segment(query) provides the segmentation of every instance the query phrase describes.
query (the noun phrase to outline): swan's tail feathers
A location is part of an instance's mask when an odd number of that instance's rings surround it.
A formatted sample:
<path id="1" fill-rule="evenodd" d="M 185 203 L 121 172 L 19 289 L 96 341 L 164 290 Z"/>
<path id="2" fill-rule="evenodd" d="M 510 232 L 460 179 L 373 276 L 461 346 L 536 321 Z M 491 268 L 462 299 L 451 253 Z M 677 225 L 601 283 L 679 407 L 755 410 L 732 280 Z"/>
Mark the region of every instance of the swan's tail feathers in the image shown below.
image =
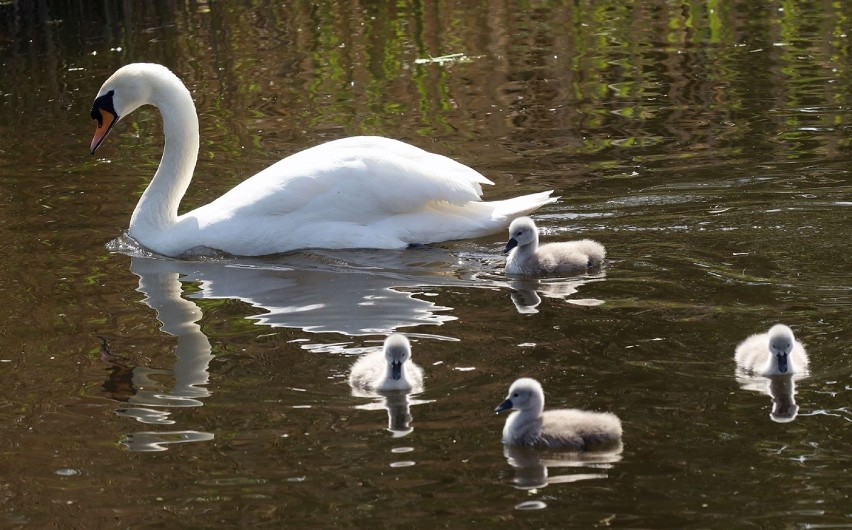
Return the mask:
<path id="1" fill-rule="evenodd" d="M 500 201 L 496 201 L 491 203 L 494 207 L 492 214 L 492 220 L 497 221 L 510 221 L 519 216 L 526 215 L 543 206 L 557 201 L 560 197 L 551 197 L 553 191 L 551 190 Z"/>

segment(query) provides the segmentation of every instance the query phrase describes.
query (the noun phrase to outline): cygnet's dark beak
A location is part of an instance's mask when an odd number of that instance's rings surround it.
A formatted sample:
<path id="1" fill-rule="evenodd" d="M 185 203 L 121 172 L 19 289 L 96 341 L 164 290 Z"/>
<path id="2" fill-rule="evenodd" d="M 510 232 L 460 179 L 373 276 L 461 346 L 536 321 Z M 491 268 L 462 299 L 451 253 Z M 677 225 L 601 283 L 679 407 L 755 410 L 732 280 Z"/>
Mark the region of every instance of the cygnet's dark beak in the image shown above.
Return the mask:
<path id="1" fill-rule="evenodd" d="M 392 379 L 397 380 L 401 379 L 402 366 L 402 362 L 391 362 L 391 375 Z"/>
<path id="2" fill-rule="evenodd" d="M 508 410 L 513 408 L 513 404 L 511 400 L 512 399 L 507 399 L 504 401 L 495 408 L 495 413 L 499 413 L 503 411 Z"/>
<path id="3" fill-rule="evenodd" d="M 514 248 L 518 246 L 518 241 L 514 238 L 510 238 L 506 244 L 504 250 L 503 248 L 503 253 L 507 253 L 513 249 Z"/>
<path id="4" fill-rule="evenodd" d="M 782 373 L 786 373 L 788 369 L 788 354 L 776 354 L 776 358 L 778 363 L 778 370 Z"/>

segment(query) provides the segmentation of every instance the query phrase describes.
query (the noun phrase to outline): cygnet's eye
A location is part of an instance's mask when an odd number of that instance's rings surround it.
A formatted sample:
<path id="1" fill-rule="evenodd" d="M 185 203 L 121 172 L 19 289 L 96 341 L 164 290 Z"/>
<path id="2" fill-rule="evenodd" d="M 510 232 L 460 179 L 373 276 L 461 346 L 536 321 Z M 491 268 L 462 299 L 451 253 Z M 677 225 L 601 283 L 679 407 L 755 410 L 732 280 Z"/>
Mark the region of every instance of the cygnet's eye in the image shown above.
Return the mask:
<path id="1" fill-rule="evenodd" d="M 520 396 L 519 395 L 516 391 L 515 393 L 513 393 L 512 397 L 516 398 Z"/>

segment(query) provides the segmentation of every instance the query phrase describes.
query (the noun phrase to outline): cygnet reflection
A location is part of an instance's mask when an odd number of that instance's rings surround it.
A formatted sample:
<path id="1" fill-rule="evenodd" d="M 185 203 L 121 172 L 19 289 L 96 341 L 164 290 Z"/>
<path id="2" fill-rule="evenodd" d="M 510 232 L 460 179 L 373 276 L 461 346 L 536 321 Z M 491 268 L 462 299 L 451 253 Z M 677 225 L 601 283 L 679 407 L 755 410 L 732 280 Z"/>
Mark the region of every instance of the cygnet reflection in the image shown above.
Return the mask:
<path id="1" fill-rule="evenodd" d="M 567 279 L 512 279 L 507 283 L 512 290 L 510 294 L 513 303 L 519 314 L 533 314 L 538 312 L 538 306 L 542 303 L 542 298 L 562 300 L 570 304 L 582 306 L 594 306 L 604 304 L 603 300 L 592 298 L 569 298 L 578 292 L 580 287 L 589 283 L 605 280 L 605 272 L 600 272 L 593 274 L 588 274 L 581 277 Z"/>
<path id="2" fill-rule="evenodd" d="M 799 408 L 795 400 L 796 388 L 796 380 L 804 378 L 800 375 L 776 375 L 765 377 L 738 373 L 736 379 L 742 389 L 762 393 L 770 396 L 772 405 L 769 418 L 778 423 L 787 423 L 793 421 L 797 416 Z"/>
<path id="3" fill-rule="evenodd" d="M 404 436 L 412 432 L 410 406 L 429 402 L 422 400 L 412 400 L 410 395 L 423 392 L 423 370 L 411 360 L 411 350 L 410 343 L 404 335 L 396 333 L 387 337 L 380 351 L 374 351 L 363 355 L 354 363 L 350 372 L 349 382 L 353 396 L 371 398 L 375 399 L 374 403 L 355 407 L 364 410 L 386 409 L 388 416 L 388 430 L 396 437 Z"/>
<path id="4" fill-rule="evenodd" d="M 774 421 L 780 423 L 784 423 L 792 421 L 796 418 L 799 408 L 794 399 L 795 392 L 795 382 L 793 376 L 771 376 L 769 383 L 769 394 L 772 399 L 772 408 L 770 414 L 770 418 Z"/>
<path id="5" fill-rule="evenodd" d="M 130 450 L 140 452 L 155 452 L 166 451 L 168 445 L 195 442 L 204 442 L 214 440 L 214 435 L 210 433 L 188 430 L 184 431 L 148 431 L 129 433 L 121 440 L 121 444 Z"/>
<path id="6" fill-rule="evenodd" d="M 512 481 L 518 489 L 530 489 L 539 488 L 552 484 L 575 482 L 585 480 L 608 478 L 606 471 L 622 459 L 623 445 L 620 440 L 605 451 L 587 451 L 583 452 L 573 451 L 543 451 L 527 447 L 511 445 L 504 445 L 503 451 L 509 465 L 514 468 L 514 476 Z M 554 475 L 552 470 L 558 468 L 571 468 L 574 472 Z"/>
<path id="7" fill-rule="evenodd" d="M 410 410 L 412 406 L 434 402 L 431 400 L 414 399 L 409 393 L 402 391 L 378 392 L 366 392 L 353 389 L 352 395 L 356 397 L 373 399 L 373 402 L 355 406 L 358 410 L 386 410 L 388 419 L 387 430 L 395 438 L 400 438 L 410 434 L 414 430 L 411 424 L 413 417 Z"/>

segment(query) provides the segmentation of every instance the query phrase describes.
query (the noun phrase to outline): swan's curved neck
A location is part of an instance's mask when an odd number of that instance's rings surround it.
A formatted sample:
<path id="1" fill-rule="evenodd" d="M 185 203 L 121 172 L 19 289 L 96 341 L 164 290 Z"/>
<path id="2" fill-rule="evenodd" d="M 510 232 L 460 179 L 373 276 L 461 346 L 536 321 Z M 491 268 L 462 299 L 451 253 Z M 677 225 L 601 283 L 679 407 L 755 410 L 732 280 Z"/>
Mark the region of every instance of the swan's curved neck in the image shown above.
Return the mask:
<path id="1" fill-rule="evenodd" d="M 177 221 L 179 203 L 189 186 L 197 159 L 199 148 L 199 130 L 197 114 L 190 93 L 176 78 L 173 83 L 168 83 L 163 86 L 154 87 L 150 103 L 159 109 L 162 115 L 165 140 L 164 152 L 156 173 L 140 199 L 131 217 L 129 231 L 131 235 L 143 244 L 153 235 L 160 235 Z"/>

